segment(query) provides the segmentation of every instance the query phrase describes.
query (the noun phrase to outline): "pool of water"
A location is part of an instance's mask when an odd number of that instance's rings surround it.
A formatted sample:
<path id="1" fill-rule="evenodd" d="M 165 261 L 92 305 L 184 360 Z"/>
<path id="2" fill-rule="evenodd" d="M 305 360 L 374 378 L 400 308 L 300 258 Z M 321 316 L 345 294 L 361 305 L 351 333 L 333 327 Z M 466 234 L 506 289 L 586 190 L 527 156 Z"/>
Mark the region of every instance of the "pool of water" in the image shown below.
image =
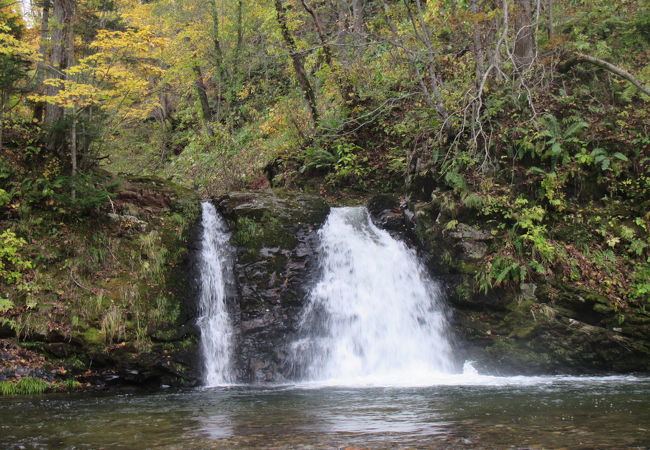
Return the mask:
<path id="1" fill-rule="evenodd" d="M 348 387 L 332 385 L 236 386 L 173 391 L 103 395 L 53 395 L 0 399 L 0 448 L 91 448 L 114 447 L 130 448 L 309 447 L 415 447 L 434 446 L 479 447 L 643 447 L 650 445 L 650 379 L 629 377 L 593 378 L 550 377 L 510 379 L 502 383 L 495 382 L 411 387 Z"/>

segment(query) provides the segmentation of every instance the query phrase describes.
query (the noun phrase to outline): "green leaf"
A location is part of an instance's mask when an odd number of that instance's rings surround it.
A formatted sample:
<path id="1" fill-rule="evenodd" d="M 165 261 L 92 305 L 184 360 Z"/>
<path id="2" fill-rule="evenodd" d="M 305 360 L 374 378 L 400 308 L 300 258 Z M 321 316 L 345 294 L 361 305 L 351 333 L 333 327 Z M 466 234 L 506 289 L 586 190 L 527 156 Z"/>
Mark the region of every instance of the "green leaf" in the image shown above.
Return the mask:
<path id="1" fill-rule="evenodd" d="M 0 298 L 0 313 L 3 313 L 14 307 L 14 305 L 12 301 L 8 299 L 2 298 Z"/>
<path id="2" fill-rule="evenodd" d="M 565 139 L 566 138 L 577 135 L 578 134 L 586 128 L 588 127 L 588 123 L 583 121 L 580 121 L 575 123 L 565 130 L 564 135 Z"/>

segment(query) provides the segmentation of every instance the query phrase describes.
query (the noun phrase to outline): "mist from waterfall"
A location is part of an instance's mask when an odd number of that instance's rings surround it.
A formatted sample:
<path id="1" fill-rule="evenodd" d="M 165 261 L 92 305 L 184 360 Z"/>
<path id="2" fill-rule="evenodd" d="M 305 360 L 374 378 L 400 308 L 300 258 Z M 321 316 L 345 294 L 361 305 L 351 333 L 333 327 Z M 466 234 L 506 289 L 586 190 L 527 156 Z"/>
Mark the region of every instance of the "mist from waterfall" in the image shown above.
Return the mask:
<path id="1" fill-rule="evenodd" d="M 232 279 L 233 250 L 229 242 L 230 236 L 226 223 L 216 210 L 212 203 L 206 201 L 201 203 L 202 215 L 202 231 L 199 267 L 200 281 L 199 317 L 197 322 L 200 330 L 200 346 L 203 358 L 203 369 L 204 385 L 211 386 L 227 384 L 233 381 L 231 357 L 233 336 L 233 327 L 228 313 L 226 301 L 227 296 L 226 287 Z"/>
<path id="2" fill-rule="evenodd" d="M 413 250 L 373 224 L 366 209 L 362 207 L 333 208 L 320 233 L 321 245 L 321 278 L 311 291 L 309 301 L 301 320 L 301 338 L 292 344 L 294 363 L 304 380 L 318 381 L 329 380 L 343 384 L 371 383 L 408 384 L 410 380 L 430 380 L 443 378 L 457 369 L 449 340 L 447 322 L 440 288 L 428 275 Z"/>

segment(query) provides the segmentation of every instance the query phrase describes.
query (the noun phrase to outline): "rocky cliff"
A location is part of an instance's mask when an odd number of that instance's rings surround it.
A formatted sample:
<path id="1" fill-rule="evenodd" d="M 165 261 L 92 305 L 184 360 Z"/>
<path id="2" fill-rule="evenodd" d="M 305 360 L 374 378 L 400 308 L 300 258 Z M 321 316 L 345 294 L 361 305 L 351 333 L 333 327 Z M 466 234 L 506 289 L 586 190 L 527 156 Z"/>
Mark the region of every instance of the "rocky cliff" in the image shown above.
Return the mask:
<path id="1" fill-rule="evenodd" d="M 450 212 L 440 197 L 433 196 L 430 202 L 412 202 L 405 212 L 410 231 L 417 241 L 434 276 L 444 284 L 448 302 L 453 311 L 453 328 L 461 343 L 459 349 L 465 359 L 474 360 L 480 369 L 494 374 L 560 374 L 564 373 L 587 374 L 650 372 L 650 314 L 643 309 L 631 305 L 624 309 L 618 308 L 601 295 L 561 277 L 549 275 L 534 282 L 521 283 L 486 289 L 481 287 L 477 276 L 490 247 L 495 244 L 493 236 L 477 217 L 467 213 L 459 215 L 453 227 L 446 226 L 451 218 Z"/>

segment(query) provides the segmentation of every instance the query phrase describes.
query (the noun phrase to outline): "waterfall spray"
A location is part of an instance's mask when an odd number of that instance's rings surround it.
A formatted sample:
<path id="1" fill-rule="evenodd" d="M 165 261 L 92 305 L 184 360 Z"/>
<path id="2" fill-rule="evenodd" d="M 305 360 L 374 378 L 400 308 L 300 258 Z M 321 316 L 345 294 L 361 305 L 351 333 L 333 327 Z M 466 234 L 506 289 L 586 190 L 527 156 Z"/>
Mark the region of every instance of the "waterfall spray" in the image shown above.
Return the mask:
<path id="1" fill-rule="evenodd" d="M 301 322 L 302 338 L 293 345 L 296 362 L 308 380 L 339 380 L 344 383 L 362 381 L 392 380 L 402 382 L 414 377 L 440 376 L 454 371 L 452 353 L 447 334 L 447 322 L 438 286 L 427 274 L 413 251 L 373 224 L 366 209 L 358 208 L 333 208 L 327 221 L 320 232 L 322 257 L 322 276 L 312 292 Z"/>
<path id="2" fill-rule="evenodd" d="M 209 386 L 225 384 L 232 381 L 231 353 L 233 330 L 226 303 L 226 285 L 232 280 L 232 257 L 233 251 L 229 243 L 230 235 L 225 222 L 211 203 L 206 201 L 201 204 L 202 210 L 202 233 L 200 259 L 200 285 L 199 314 L 198 325 L 200 329 L 201 337 L 200 345 L 203 358 L 203 369 L 204 383 Z"/>

